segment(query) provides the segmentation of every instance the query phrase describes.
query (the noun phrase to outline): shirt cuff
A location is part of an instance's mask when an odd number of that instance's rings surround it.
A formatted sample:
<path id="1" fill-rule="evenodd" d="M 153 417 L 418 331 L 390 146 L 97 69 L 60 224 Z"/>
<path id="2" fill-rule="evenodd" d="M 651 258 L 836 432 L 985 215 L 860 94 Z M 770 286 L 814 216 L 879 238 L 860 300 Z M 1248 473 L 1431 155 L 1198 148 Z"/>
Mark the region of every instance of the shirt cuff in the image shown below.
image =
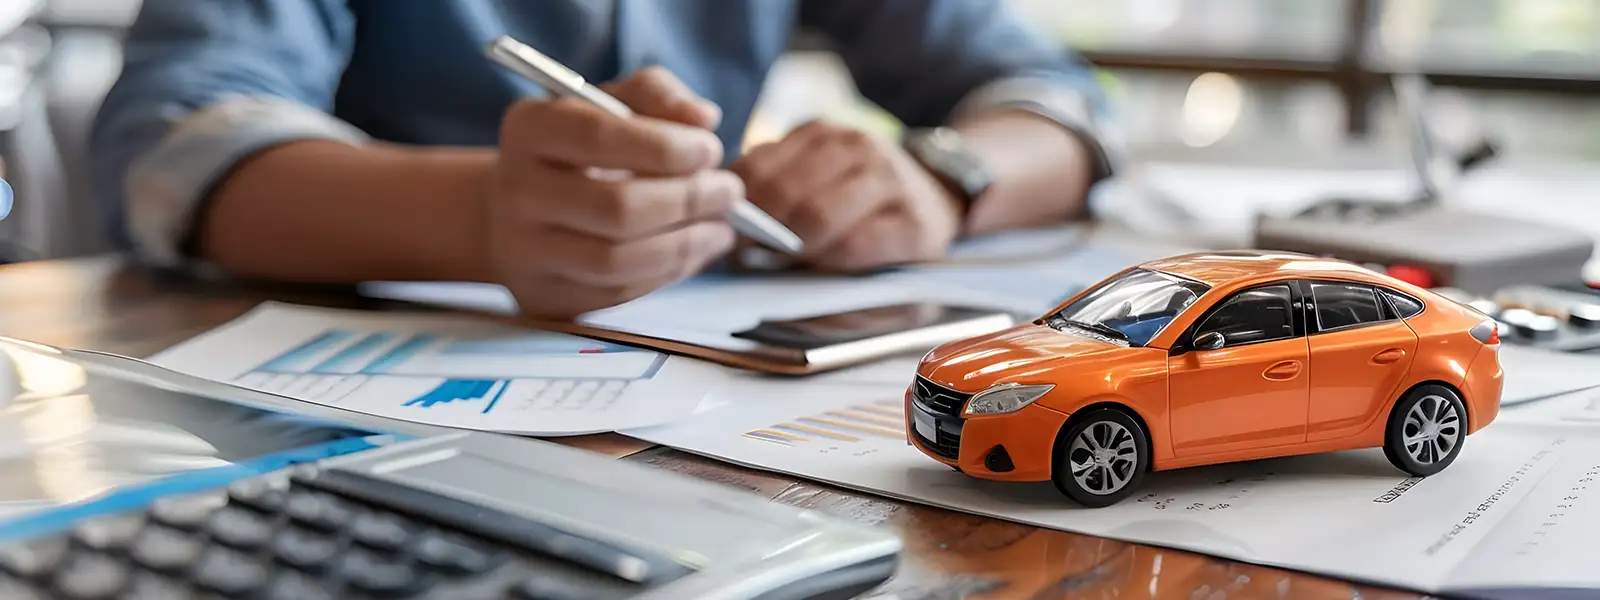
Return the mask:
<path id="1" fill-rule="evenodd" d="M 1124 146 L 1121 136 L 1108 121 L 1098 117 L 1091 100 L 1082 90 L 1055 80 L 1027 77 L 1017 77 L 998 80 L 985 85 L 969 94 L 956 106 L 953 116 L 958 117 L 1001 108 L 1020 109 L 1045 117 L 1075 134 L 1090 152 L 1095 166 L 1091 184 L 1107 179 L 1119 172 L 1124 161 Z"/>
<path id="2" fill-rule="evenodd" d="M 151 266 L 161 268 L 203 267 L 194 263 L 186 248 L 200 211 L 215 185 L 240 161 L 266 148 L 294 141 L 329 140 L 363 144 L 369 139 L 362 131 L 323 112 L 287 100 L 235 97 L 221 100 L 181 117 L 155 146 L 132 163 L 123 186 L 129 234 L 136 253 Z"/>

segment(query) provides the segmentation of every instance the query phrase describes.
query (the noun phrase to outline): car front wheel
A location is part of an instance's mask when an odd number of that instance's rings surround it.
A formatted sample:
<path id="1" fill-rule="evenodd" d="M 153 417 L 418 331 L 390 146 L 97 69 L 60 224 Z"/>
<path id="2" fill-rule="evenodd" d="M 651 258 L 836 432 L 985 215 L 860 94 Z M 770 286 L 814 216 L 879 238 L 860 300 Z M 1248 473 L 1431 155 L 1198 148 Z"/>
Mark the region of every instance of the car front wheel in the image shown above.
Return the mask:
<path id="1" fill-rule="evenodd" d="M 1387 458 L 1398 468 L 1414 476 L 1421 477 L 1436 474 L 1451 464 L 1459 454 L 1466 437 L 1466 412 L 1464 404 L 1458 394 L 1443 386 L 1430 384 L 1417 387 L 1410 391 L 1396 403 L 1389 420 L 1384 448 Z"/>
<path id="2" fill-rule="evenodd" d="M 1136 420 L 1123 411 L 1109 408 L 1094 409 L 1071 422 L 1058 443 L 1052 481 L 1062 493 L 1081 505 L 1097 508 L 1115 504 L 1128 496 L 1140 486 L 1149 465 L 1150 444 L 1148 435 Z"/>

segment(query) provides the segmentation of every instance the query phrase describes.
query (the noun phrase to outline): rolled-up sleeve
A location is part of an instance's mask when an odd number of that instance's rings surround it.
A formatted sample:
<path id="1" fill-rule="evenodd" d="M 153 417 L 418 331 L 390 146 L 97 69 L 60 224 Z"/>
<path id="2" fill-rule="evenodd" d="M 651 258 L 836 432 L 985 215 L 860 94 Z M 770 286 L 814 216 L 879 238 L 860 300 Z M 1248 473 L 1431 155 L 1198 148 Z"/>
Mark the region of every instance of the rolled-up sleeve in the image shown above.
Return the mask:
<path id="1" fill-rule="evenodd" d="M 1096 180 L 1111 176 L 1122 157 L 1122 144 L 1113 124 L 1109 104 L 1090 66 L 1082 57 L 1029 27 L 1006 0 L 801 0 L 801 22 L 832 39 L 862 94 L 910 127 L 937 126 L 972 112 L 1001 107 L 1025 109 L 1051 119 L 1080 136 L 1097 160 Z"/>
<path id="2" fill-rule="evenodd" d="M 330 115 L 334 94 L 349 56 L 354 24 L 342 0 L 146 0 L 124 43 L 124 66 L 120 77 L 101 105 L 91 140 L 91 159 L 98 203 L 116 240 L 143 262 L 162 267 L 191 267 L 187 245 L 207 194 L 239 161 L 270 146 L 301 139 L 334 139 L 359 143 L 362 133 Z"/>

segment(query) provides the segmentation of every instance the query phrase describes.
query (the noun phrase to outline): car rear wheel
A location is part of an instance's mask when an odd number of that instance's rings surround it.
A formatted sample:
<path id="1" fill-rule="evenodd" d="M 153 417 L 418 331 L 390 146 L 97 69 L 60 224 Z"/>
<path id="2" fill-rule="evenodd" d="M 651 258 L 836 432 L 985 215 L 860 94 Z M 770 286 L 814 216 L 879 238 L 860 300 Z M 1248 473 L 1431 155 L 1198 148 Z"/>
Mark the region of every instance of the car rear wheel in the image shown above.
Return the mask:
<path id="1" fill-rule="evenodd" d="M 1396 467 L 1414 476 L 1422 477 L 1436 474 L 1451 464 L 1460 453 L 1466 437 L 1466 411 L 1462 399 L 1453 391 L 1441 385 L 1429 384 L 1412 389 L 1396 403 L 1389 420 L 1385 444 L 1385 454 Z"/>
<path id="2" fill-rule="evenodd" d="M 1094 409 L 1069 423 L 1058 443 L 1052 478 L 1055 485 L 1062 493 L 1081 505 L 1095 508 L 1113 505 L 1132 494 L 1141 484 L 1149 464 L 1150 444 L 1148 435 L 1139 423 L 1125 412 L 1110 408 Z"/>

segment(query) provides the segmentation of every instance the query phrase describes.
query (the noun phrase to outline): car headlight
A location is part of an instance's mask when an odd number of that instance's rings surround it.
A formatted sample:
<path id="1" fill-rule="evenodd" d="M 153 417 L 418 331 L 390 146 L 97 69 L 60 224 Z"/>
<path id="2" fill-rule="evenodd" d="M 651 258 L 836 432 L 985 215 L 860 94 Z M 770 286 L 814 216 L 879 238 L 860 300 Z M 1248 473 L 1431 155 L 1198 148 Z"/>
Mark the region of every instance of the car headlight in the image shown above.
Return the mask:
<path id="1" fill-rule="evenodd" d="M 990 414 L 1002 414 L 1016 411 L 1032 403 L 1053 389 L 1054 384 L 1028 385 L 1008 383 L 994 386 L 975 395 L 968 403 L 964 412 L 971 415 Z"/>

